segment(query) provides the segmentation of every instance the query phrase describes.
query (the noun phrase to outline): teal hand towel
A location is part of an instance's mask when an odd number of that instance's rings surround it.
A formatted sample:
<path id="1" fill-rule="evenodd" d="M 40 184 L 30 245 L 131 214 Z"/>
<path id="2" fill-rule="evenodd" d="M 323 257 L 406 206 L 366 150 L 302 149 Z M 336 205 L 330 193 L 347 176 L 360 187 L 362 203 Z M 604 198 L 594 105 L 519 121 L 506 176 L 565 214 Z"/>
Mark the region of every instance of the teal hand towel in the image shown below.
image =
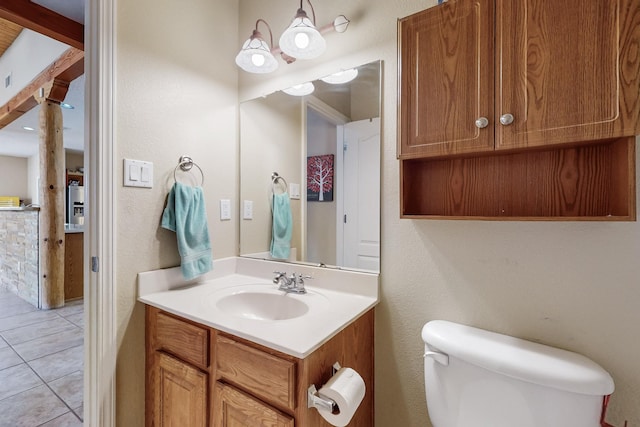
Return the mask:
<path id="1" fill-rule="evenodd" d="M 212 254 L 206 215 L 203 191 L 201 187 L 193 187 L 176 182 L 169 193 L 167 204 L 162 215 L 161 226 L 176 233 L 178 248 L 181 259 L 181 270 L 184 278 L 189 280 L 206 273 L 212 269 Z"/>
<path id="2" fill-rule="evenodd" d="M 288 259 L 290 255 L 290 248 L 293 225 L 292 215 L 288 193 L 285 192 L 281 194 L 273 194 L 272 217 L 273 217 L 272 230 L 272 237 L 270 249 L 270 253 L 273 258 L 282 259 Z"/>

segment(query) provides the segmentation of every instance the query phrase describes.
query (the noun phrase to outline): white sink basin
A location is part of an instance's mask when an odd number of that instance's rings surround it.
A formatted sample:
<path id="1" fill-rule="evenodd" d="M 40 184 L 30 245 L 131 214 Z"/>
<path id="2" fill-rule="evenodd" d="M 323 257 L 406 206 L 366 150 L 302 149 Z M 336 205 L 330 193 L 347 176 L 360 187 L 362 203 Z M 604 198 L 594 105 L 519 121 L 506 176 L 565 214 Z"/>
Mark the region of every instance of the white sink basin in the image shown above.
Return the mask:
<path id="1" fill-rule="evenodd" d="M 304 294 L 287 293 L 280 291 L 274 286 L 262 284 L 249 284 L 245 285 L 234 286 L 212 293 L 208 303 L 224 314 L 240 318 L 258 321 L 280 321 L 296 319 L 324 308 L 328 305 L 328 299 L 323 295 L 313 291 L 309 291 Z"/>
<path id="2" fill-rule="evenodd" d="M 240 292 L 220 298 L 216 304 L 217 308 L 229 314 L 249 319 L 260 320 L 286 320 L 296 318 L 306 314 L 309 310 L 309 305 L 304 302 L 300 299 L 296 299 L 290 294 L 286 294 L 282 293 L 278 294 L 262 292 Z"/>

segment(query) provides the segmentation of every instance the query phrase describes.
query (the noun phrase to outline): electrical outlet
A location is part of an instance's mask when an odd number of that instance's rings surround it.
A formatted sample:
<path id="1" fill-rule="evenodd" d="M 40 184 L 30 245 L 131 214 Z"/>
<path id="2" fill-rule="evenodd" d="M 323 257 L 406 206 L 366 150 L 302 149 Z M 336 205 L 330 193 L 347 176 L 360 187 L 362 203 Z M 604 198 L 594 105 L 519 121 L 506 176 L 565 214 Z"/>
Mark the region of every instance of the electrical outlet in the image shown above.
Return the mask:
<path id="1" fill-rule="evenodd" d="M 248 220 L 254 219 L 253 218 L 253 201 L 249 200 L 244 200 L 243 207 L 243 219 Z"/>
<path id="2" fill-rule="evenodd" d="M 231 201 L 228 199 L 221 199 L 220 202 L 220 220 L 230 220 L 231 218 Z"/>

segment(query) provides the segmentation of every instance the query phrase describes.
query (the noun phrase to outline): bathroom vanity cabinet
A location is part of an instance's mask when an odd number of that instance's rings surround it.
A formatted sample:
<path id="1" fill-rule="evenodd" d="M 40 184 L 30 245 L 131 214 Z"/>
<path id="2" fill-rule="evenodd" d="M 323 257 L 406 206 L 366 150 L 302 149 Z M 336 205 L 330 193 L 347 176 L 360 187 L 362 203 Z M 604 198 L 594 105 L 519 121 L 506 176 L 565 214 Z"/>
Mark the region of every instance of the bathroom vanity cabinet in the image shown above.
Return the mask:
<path id="1" fill-rule="evenodd" d="M 636 48 L 640 42 L 640 10 L 634 0 L 613 0 L 604 2 L 525 0 L 452 0 L 399 20 L 399 91 L 398 154 L 401 164 L 401 216 L 412 218 L 549 219 L 635 220 L 635 137 L 640 131 L 640 68 Z"/>
<path id="2" fill-rule="evenodd" d="M 368 311 L 304 359 L 300 359 L 218 330 L 171 314 L 151 306 L 146 306 L 146 357 L 147 369 L 146 392 L 146 426 L 163 426 L 178 425 L 186 427 L 201 426 L 231 427 L 242 426 L 307 427 L 326 427 L 330 425 L 312 408 L 307 408 L 307 388 L 314 383 L 318 388 L 330 379 L 332 365 L 336 362 L 354 369 L 363 377 L 366 385 L 365 397 L 349 425 L 353 427 L 370 427 L 373 423 L 373 340 L 374 310 Z"/>

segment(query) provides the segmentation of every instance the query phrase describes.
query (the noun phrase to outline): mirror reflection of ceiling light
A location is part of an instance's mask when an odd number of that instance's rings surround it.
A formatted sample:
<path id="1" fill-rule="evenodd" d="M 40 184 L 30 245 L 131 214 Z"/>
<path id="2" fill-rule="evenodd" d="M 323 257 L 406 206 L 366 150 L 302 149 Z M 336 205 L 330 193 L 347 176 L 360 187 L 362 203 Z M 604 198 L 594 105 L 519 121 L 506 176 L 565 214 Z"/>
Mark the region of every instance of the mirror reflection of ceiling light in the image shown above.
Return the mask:
<path id="1" fill-rule="evenodd" d="M 305 83 L 299 84 L 282 90 L 287 94 L 294 96 L 304 96 L 313 93 L 315 89 L 314 85 L 310 81 Z"/>
<path id="2" fill-rule="evenodd" d="M 72 105 L 67 103 L 62 103 L 60 104 L 61 108 L 68 109 L 72 109 L 76 108 Z"/>
<path id="3" fill-rule="evenodd" d="M 23 129 L 27 131 L 34 131 L 35 129 L 31 127 L 27 126 L 23 126 Z"/>
<path id="4" fill-rule="evenodd" d="M 358 69 L 350 69 L 346 70 L 343 70 L 320 79 L 326 83 L 333 84 L 342 84 L 347 83 L 355 79 L 358 75 Z"/>
<path id="5" fill-rule="evenodd" d="M 320 28 L 316 28 L 315 12 L 310 0 L 307 0 L 312 12 L 311 20 L 303 8 L 303 0 L 300 0 L 300 6 L 290 25 L 282 34 L 279 40 L 279 47 L 273 46 L 273 35 L 268 23 L 262 19 L 258 20 L 251 36 L 243 45 L 235 60 L 237 65 L 245 71 L 253 73 L 268 73 L 278 69 L 278 64 L 273 54 L 279 53 L 285 62 L 292 63 L 297 59 L 309 59 L 316 58 L 326 50 L 326 43 L 322 35 L 327 32 L 334 31 L 341 33 L 345 32 L 350 22 L 344 15 L 340 15 L 331 23 Z M 266 43 L 258 29 L 259 22 L 263 22 L 269 30 L 271 44 Z"/>

